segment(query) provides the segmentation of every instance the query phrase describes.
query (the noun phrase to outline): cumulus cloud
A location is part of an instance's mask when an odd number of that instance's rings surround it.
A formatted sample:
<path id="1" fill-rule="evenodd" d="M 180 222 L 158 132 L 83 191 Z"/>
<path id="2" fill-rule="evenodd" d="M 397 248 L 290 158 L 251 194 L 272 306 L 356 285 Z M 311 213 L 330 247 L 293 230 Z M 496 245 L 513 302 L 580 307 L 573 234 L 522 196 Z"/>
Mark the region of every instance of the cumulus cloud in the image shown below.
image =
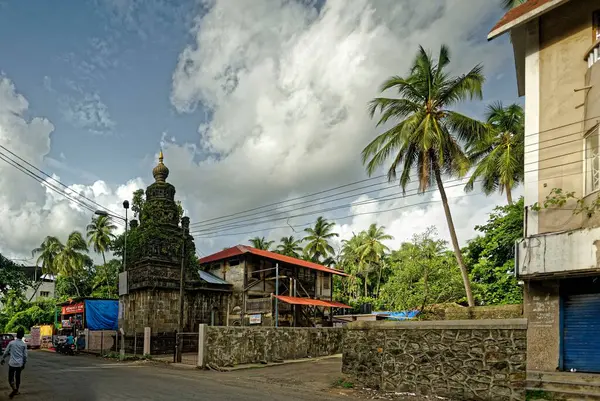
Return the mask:
<path id="1" fill-rule="evenodd" d="M 0 185 L 3 189 L 0 194 L 0 253 L 8 257 L 29 257 L 31 250 L 39 245 L 45 236 L 54 235 L 64 240 L 72 230 L 83 230 L 93 215 L 92 211 L 79 205 L 56 193 L 40 182 L 29 177 L 5 160 L 25 164 L 4 149 L 0 148 Z M 55 127 L 47 119 L 36 117 L 28 120 L 29 103 L 17 90 L 13 82 L 7 77 L 0 77 L 0 145 L 35 166 L 43 167 L 50 148 L 50 136 Z M 90 185 L 73 184 L 64 190 L 73 198 L 80 199 L 84 196 L 95 202 L 108 208 L 114 213 L 122 216 L 121 200 L 129 197 L 134 190 L 145 186 L 141 179 L 134 179 L 113 189 L 102 181 L 97 181 Z M 59 188 L 56 182 L 60 177 L 54 175 L 53 178 L 46 178 L 45 182 Z M 84 200 L 92 208 L 96 207 L 90 201 Z"/>
<path id="2" fill-rule="evenodd" d="M 173 76 L 171 102 L 179 113 L 210 112 L 211 122 L 199 127 L 199 148 L 194 148 L 171 142 L 164 145 L 173 180 L 184 194 L 194 217 L 200 220 L 365 178 L 359 152 L 377 132 L 366 111 L 366 103 L 376 95 L 378 85 L 390 75 L 405 74 L 420 44 L 436 53 L 442 43 L 449 44 L 453 55 L 451 66 L 454 73 L 462 73 L 481 62 L 491 77 L 511 55 L 509 47 L 501 43 L 487 43 L 483 32 L 476 36 L 482 22 L 497 11 L 497 3 L 465 1 L 435 2 L 356 0 L 352 2 L 333 0 L 324 3 L 275 0 L 259 0 L 241 3 L 233 0 L 217 0 L 197 19 L 193 31 L 193 43 L 182 51 Z M 430 206 L 354 219 L 350 224 L 340 221 L 342 231 L 351 233 L 373 221 L 388 226 L 398 238 L 407 239 L 410 232 L 432 224 L 445 226 L 441 204 L 435 203 Z M 455 221 L 463 242 L 472 234 L 473 221 L 479 221 L 498 199 L 472 196 L 455 201 Z M 210 248 L 246 240 L 248 234 L 220 239 L 198 239 Z M 274 237 L 291 230 L 266 231 Z M 383 203 L 368 207 L 385 209 L 389 206 Z M 483 212 L 475 214 L 468 212 L 474 208 Z M 328 213 L 333 219 L 340 214 Z M 448 231 L 440 226 L 440 234 Z"/>

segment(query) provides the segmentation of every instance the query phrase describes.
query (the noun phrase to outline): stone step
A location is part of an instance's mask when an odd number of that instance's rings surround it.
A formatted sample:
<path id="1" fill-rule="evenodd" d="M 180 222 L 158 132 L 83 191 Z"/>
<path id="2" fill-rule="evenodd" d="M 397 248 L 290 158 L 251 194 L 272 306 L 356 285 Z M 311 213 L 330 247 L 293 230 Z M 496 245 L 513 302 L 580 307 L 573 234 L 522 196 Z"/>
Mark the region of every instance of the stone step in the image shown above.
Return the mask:
<path id="1" fill-rule="evenodd" d="M 528 387 L 526 389 L 529 393 L 527 400 L 548 401 L 600 401 L 600 395 L 590 394 L 584 391 L 570 391 L 566 390 L 562 391 L 551 391 L 538 388 Z M 541 391 L 542 395 L 538 395 Z"/>
<path id="2" fill-rule="evenodd" d="M 600 375 L 595 374 L 564 372 L 541 372 L 529 371 L 527 374 L 527 390 L 534 393 L 545 394 L 548 399 L 555 400 L 596 400 L 600 401 Z"/>
<path id="3" fill-rule="evenodd" d="M 600 374 L 561 372 L 527 371 L 527 382 L 565 382 L 577 384 L 583 384 L 600 385 Z"/>

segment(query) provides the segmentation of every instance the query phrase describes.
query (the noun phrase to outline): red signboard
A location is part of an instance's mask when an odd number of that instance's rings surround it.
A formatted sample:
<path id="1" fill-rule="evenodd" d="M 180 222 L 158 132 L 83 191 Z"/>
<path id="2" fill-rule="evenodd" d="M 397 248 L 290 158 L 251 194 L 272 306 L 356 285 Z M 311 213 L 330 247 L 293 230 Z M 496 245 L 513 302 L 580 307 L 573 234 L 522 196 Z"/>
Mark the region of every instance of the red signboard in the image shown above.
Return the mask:
<path id="1" fill-rule="evenodd" d="M 82 303 L 78 303 L 76 304 L 68 305 L 62 307 L 62 313 L 63 315 L 70 314 L 83 313 L 84 309 L 84 304 Z"/>

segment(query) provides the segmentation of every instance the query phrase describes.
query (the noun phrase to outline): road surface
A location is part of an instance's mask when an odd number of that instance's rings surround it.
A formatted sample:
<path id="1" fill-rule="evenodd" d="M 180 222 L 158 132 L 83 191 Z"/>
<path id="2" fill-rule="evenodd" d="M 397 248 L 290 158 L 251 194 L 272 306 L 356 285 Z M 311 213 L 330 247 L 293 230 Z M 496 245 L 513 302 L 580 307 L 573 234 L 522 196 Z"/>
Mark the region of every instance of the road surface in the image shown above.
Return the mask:
<path id="1" fill-rule="evenodd" d="M 213 400 L 217 401 L 234 400 L 264 401 L 269 400 L 314 401 L 348 399 L 348 396 L 342 397 L 312 386 L 303 386 L 302 383 L 267 382 L 252 374 L 209 372 L 195 370 L 171 368 L 165 365 L 153 363 L 122 363 L 84 355 L 76 356 L 67 356 L 45 351 L 32 351 L 29 356 L 29 361 L 23 375 L 20 395 L 16 396 L 15 400 L 47 401 L 54 400 L 68 401 L 173 400 Z M 0 370 L 0 400 L 8 399 L 7 369 L 5 365 Z M 303 363 L 304 367 L 298 367 L 299 371 L 311 368 Z M 273 370 L 270 375 L 277 374 Z"/>

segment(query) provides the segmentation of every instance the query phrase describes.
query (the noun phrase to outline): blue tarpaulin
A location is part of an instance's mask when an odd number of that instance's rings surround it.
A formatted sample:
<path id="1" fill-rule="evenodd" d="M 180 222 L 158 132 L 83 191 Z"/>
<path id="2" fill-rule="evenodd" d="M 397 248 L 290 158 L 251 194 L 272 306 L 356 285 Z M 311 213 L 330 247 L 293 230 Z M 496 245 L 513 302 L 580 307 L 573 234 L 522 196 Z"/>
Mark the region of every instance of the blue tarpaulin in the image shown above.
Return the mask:
<path id="1" fill-rule="evenodd" d="M 85 307 L 86 327 L 90 330 L 118 330 L 118 300 L 85 300 Z"/>

